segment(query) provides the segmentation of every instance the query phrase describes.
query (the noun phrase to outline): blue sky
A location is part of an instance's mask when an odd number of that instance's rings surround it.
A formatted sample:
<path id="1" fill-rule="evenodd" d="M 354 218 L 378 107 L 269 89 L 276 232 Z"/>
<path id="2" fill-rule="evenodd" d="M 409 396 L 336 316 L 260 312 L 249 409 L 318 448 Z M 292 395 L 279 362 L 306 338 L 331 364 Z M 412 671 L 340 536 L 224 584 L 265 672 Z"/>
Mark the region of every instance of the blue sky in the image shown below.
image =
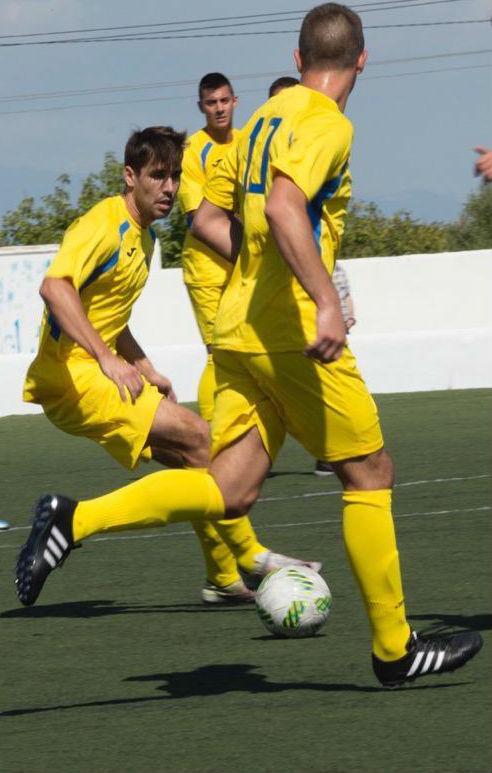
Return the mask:
<path id="1" fill-rule="evenodd" d="M 3 184 L 0 191 L 0 215 L 16 207 L 23 196 L 51 193 L 56 177 L 64 171 L 73 177 L 74 191 L 86 175 L 101 168 L 105 151 L 120 153 L 131 130 L 158 122 L 193 132 L 202 124 L 196 105 L 196 83 L 205 72 L 221 70 L 230 76 L 240 97 L 235 121 L 239 127 L 265 98 L 274 73 L 294 74 L 292 52 L 297 42 L 297 33 L 273 34 L 274 30 L 299 30 L 300 21 L 286 20 L 252 27 L 226 28 L 222 31 L 273 31 L 264 35 L 73 44 L 0 47 L 0 65 L 3 77 L 0 95 L 1 133 L 0 162 Z M 465 197 L 479 185 L 473 175 L 474 145 L 492 146 L 491 31 L 489 23 L 382 29 L 366 29 L 377 25 L 490 19 L 491 0 L 451 0 L 429 3 L 424 0 L 393 0 L 393 9 L 363 0 L 354 0 L 351 6 L 361 11 L 370 61 L 352 96 L 347 111 L 356 131 L 351 165 L 356 198 L 376 201 L 388 211 L 400 206 L 411 208 L 418 217 L 448 219 L 456 215 Z M 192 21 L 219 17 L 266 13 L 264 0 L 249 0 L 248 4 L 211 0 L 206 5 L 193 0 L 181 4 L 142 0 L 137 4 L 122 0 L 2 0 L 0 7 L 0 45 L 20 40 L 6 36 L 129 25 Z M 269 0 L 268 12 L 303 12 L 308 8 L 289 1 Z M 383 61 L 450 54 L 461 55 L 388 63 Z M 43 97 L 52 92 L 92 92 L 99 92 Z M 190 27 L 217 26 L 225 22 L 197 23 Z"/>

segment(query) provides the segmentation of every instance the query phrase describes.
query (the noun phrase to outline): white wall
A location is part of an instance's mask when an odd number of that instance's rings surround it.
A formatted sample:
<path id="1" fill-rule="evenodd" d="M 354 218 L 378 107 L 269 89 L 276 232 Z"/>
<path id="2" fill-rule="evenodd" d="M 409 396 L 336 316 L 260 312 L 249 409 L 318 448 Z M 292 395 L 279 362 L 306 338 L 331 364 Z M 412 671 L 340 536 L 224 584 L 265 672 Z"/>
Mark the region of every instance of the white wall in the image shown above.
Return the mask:
<path id="1" fill-rule="evenodd" d="M 492 386 L 492 250 L 470 252 L 360 259 L 344 262 L 355 303 L 357 323 L 350 336 L 350 342 L 369 387 L 375 393 Z M 134 333 L 158 368 L 171 378 L 180 399 L 186 401 L 195 400 L 198 380 L 205 361 L 205 354 L 179 269 L 160 270 L 159 256 L 155 254 L 148 283 L 134 309 L 131 326 Z M 40 409 L 21 402 L 22 380 L 35 348 L 42 306 L 37 290 L 44 272 L 56 249 L 55 244 L 41 247 L 0 249 L 0 415 L 35 412 Z"/>

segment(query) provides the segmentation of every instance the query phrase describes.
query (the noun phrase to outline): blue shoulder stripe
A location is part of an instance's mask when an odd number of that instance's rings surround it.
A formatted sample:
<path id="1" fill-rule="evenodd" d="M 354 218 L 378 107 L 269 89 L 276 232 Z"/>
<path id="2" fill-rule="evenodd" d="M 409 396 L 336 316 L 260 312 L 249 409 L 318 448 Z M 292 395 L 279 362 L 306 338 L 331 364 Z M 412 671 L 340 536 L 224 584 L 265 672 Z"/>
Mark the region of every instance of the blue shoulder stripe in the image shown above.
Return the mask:
<path id="1" fill-rule="evenodd" d="M 208 154 L 213 146 L 213 142 L 208 142 L 203 148 L 200 155 L 201 155 L 202 169 L 205 170 L 206 159 L 207 159 Z"/>
<path id="2" fill-rule="evenodd" d="M 122 238 L 126 231 L 130 228 L 130 224 L 128 221 L 124 221 L 119 227 L 120 245 L 117 250 L 107 261 L 96 268 L 79 288 L 79 293 L 97 279 L 97 278 L 117 264 L 119 258 L 119 254 Z M 50 334 L 56 341 L 60 338 L 61 331 L 52 313 L 50 313 L 48 317 L 48 323 L 51 329 Z"/>

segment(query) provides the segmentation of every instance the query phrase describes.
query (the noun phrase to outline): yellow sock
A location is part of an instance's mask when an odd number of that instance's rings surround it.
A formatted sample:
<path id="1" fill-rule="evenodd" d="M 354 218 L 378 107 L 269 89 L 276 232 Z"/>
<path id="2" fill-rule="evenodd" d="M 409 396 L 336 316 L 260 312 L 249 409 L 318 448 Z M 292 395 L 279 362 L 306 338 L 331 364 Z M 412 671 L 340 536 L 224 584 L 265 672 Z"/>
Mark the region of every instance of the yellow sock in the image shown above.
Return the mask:
<path id="1" fill-rule="evenodd" d="M 216 382 L 214 364 L 212 354 L 208 354 L 207 362 L 200 379 L 198 389 L 198 402 L 199 412 L 202 418 L 209 422 L 212 420 L 214 405 L 214 398 L 217 385 Z"/>
<path id="2" fill-rule="evenodd" d="M 225 515 L 224 505 L 221 493 L 215 481 L 211 475 L 202 471 L 188 469 L 160 471 L 144 477 L 127 486 L 95 499 L 80 502 L 74 513 L 73 530 L 74 541 L 78 541 L 98 532 L 115 531 L 161 526 L 174 522 L 204 518 L 218 518 Z"/>
<path id="3" fill-rule="evenodd" d="M 247 572 L 252 572 L 254 568 L 254 556 L 259 553 L 269 550 L 258 541 L 252 525 L 248 517 L 245 516 L 235 519 L 218 520 L 213 523 L 217 531 L 234 555 L 239 566 L 243 570 Z"/>
<path id="4" fill-rule="evenodd" d="M 391 506 L 391 490 L 378 490 L 374 491 L 347 491 L 343 493 L 344 506 L 343 525 L 343 532 L 345 544 L 352 568 L 360 587 L 372 628 L 373 652 L 380 659 L 388 661 L 398 659 L 406 654 L 405 646 L 410 634 L 410 628 L 406 618 L 402 585 Z"/>
<path id="5" fill-rule="evenodd" d="M 238 581 L 240 578 L 237 568 L 237 563 L 233 554 L 215 528 L 216 521 L 199 520 L 197 521 L 192 521 L 192 525 L 198 537 L 203 553 L 206 566 L 206 572 L 207 580 L 212 584 L 224 587 Z"/>

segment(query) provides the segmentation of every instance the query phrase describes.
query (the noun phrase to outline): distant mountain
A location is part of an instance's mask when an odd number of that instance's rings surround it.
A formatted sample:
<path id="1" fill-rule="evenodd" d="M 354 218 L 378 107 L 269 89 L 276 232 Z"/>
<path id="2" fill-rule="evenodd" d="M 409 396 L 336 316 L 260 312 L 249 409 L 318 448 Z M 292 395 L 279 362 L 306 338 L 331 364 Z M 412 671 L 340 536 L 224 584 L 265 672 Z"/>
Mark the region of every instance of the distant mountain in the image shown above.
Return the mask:
<path id="1" fill-rule="evenodd" d="M 436 194 L 429 191 L 416 189 L 410 189 L 397 193 L 368 199 L 364 197 L 364 200 L 372 200 L 378 205 L 385 215 L 389 216 L 400 210 L 408 211 L 414 218 L 425 222 L 438 221 L 446 222 L 456 220 L 462 212 L 463 203 L 449 196 L 442 194 Z"/>

